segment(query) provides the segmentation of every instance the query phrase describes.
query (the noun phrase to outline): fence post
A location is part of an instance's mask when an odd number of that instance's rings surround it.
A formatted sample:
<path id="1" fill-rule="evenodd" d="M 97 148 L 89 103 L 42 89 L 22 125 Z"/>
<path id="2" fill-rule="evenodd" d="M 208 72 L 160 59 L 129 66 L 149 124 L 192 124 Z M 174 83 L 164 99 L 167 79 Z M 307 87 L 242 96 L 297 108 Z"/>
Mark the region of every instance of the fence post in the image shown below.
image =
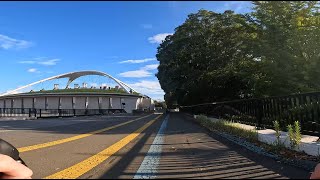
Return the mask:
<path id="1" fill-rule="evenodd" d="M 262 117 L 262 110 L 263 112 L 262 105 L 262 101 L 263 100 L 259 99 L 257 101 L 257 127 L 261 127 Z"/>
<path id="2" fill-rule="evenodd" d="M 40 119 L 41 117 L 41 110 L 40 108 L 39 113 Z"/>
<path id="3" fill-rule="evenodd" d="M 74 108 L 73 111 L 74 116 L 76 116 L 76 113 Z"/>
<path id="4" fill-rule="evenodd" d="M 58 112 L 60 118 L 61 116 L 61 109 L 58 109 Z"/>
<path id="5" fill-rule="evenodd" d="M 32 109 L 34 110 L 34 117 L 37 117 L 37 110 L 36 109 Z"/>

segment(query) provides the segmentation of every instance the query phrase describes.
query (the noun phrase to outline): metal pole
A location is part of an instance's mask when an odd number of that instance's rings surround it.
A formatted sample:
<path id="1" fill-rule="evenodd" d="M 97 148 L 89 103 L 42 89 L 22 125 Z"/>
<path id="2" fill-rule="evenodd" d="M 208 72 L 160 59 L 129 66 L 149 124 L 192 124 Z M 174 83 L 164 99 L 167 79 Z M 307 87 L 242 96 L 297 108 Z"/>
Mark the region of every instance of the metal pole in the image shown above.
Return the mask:
<path id="1" fill-rule="evenodd" d="M 257 127 L 261 127 L 262 117 L 262 113 L 263 109 L 262 108 L 262 104 L 261 100 L 257 100 Z"/>

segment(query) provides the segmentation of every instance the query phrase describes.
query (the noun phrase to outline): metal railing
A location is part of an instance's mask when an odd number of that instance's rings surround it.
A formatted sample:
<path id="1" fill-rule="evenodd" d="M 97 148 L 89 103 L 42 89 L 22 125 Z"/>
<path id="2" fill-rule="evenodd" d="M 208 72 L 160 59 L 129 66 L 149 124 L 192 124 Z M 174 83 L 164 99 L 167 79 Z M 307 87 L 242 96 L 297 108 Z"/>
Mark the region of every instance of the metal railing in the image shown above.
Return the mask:
<path id="1" fill-rule="evenodd" d="M 224 118 L 239 122 L 246 124 L 254 125 L 260 128 L 273 128 L 273 121 L 278 120 L 283 130 L 286 130 L 286 125 L 295 123 L 293 121 L 299 121 L 301 125 L 302 131 L 305 134 L 320 136 L 320 92 L 315 92 L 313 93 L 309 93 L 292 95 L 272 97 L 255 99 L 251 99 L 230 101 L 209 103 L 187 106 L 181 106 L 180 108 L 182 112 L 187 112 L 195 114 L 203 114 L 219 118 Z"/>
<path id="2" fill-rule="evenodd" d="M 62 117 L 79 116 L 100 115 L 107 115 L 113 113 L 125 113 L 127 112 L 123 109 L 45 109 L 25 108 L 0 108 L 0 117 L 22 117 L 20 116 L 27 117 L 35 117 L 39 118 L 50 117 Z"/>

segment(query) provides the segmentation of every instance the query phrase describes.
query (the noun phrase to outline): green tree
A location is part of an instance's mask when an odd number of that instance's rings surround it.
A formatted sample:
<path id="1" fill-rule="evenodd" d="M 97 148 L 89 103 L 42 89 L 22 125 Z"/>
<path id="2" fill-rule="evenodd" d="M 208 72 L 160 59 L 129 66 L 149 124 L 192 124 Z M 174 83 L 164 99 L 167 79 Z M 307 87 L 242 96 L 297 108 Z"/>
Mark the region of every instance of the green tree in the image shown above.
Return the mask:
<path id="1" fill-rule="evenodd" d="M 178 104 L 191 104 L 203 102 L 207 102 L 236 99 L 243 95 L 250 96 L 252 90 L 253 76 L 256 63 L 254 60 L 252 49 L 250 47 L 256 37 L 256 27 L 249 22 L 246 15 L 236 14 L 232 11 L 226 11 L 223 13 L 217 13 L 200 9 L 199 13 L 189 15 L 187 20 L 180 26 L 175 29 L 175 33 L 171 36 L 167 36 L 166 39 L 158 48 L 157 58 L 160 62 L 157 75 L 162 88 L 166 93 L 167 99 L 174 97 Z"/>
<path id="2" fill-rule="evenodd" d="M 157 58 L 160 63 L 157 75 L 162 88 L 166 92 L 165 99 L 169 106 L 176 104 L 185 105 L 217 101 L 231 100 L 240 98 L 261 97 L 315 91 L 320 90 L 320 36 L 320 22 L 319 1 L 253 1 L 254 6 L 252 14 L 237 14 L 229 10 L 222 13 L 217 13 L 205 10 L 201 10 L 194 14 L 190 14 L 184 23 L 176 28 L 174 34 L 166 37 L 165 41 L 158 47 Z"/>
<path id="3" fill-rule="evenodd" d="M 257 31 L 258 35 L 257 41 L 257 45 L 255 49 L 255 56 L 260 57 L 262 69 L 260 78 L 255 85 L 255 95 L 258 96 L 284 95 L 288 94 L 319 90 L 320 84 L 318 76 L 320 72 L 319 65 L 320 61 L 320 34 L 319 3 L 316 1 L 254 1 L 254 10 L 251 17 L 259 27 Z"/>
<path id="4" fill-rule="evenodd" d="M 166 103 L 163 101 L 155 101 L 157 100 L 154 101 L 155 107 L 160 107 L 164 109 L 168 108 L 167 107 Z"/>

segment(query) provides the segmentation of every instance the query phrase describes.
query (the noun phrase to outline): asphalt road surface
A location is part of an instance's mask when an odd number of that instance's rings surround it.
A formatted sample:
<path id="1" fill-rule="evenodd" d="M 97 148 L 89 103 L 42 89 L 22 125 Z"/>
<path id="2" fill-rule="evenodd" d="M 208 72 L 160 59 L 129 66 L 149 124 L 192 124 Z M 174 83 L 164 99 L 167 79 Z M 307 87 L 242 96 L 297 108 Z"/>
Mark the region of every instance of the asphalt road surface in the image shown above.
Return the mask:
<path id="1" fill-rule="evenodd" d="M 233 178 L 269 178 L 285 179 L 292 178 L 310 178 L 310 172 L 277 162 L 272 159 L 258 155 L 217 135 L 207 133 L 205 129 L 194 123 L 192 119 L 180 113 L 172 113 L 168 114 L 147 114 L 139 116 L 127 115 L 99 116 L 43 119 L 33 120 L 0 120 L 0 137 L 14 145 L 19 149 L 21 157 L 34 172 L 33 178 L 120 178 L 140 179 L 161 178 Z"/>

